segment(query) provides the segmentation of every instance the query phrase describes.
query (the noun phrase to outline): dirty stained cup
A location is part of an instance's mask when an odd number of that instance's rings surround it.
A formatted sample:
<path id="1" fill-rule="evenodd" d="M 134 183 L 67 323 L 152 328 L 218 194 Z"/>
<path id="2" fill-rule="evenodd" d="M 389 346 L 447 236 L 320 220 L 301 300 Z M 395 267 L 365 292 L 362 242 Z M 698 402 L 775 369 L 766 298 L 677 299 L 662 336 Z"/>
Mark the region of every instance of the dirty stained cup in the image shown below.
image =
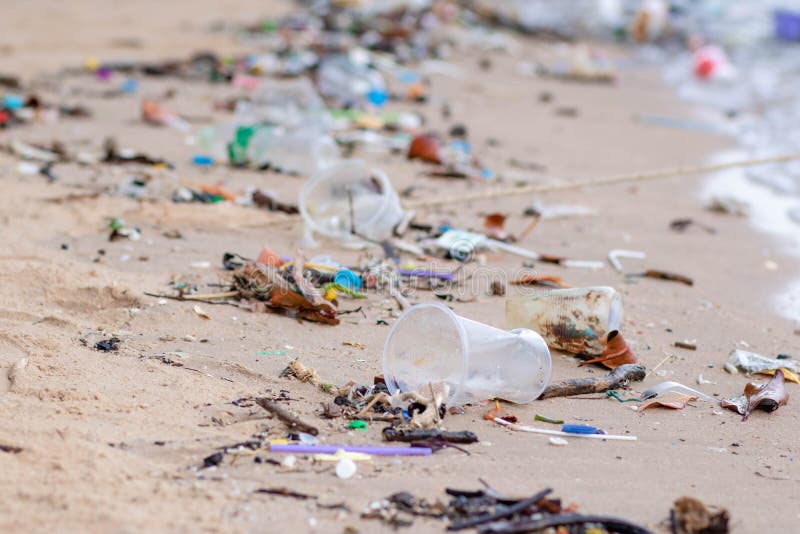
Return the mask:
<path id="1" fill-rule="evenodd" d="M 424 394 L 428 385 L 443 382 L 449 386 L 448 406 L 495 398 L 517 403 L 528 403 L 538 398 L 550 381 L 551 361 L 547 345 L 539 335 L 528 329 L 506 331 L 458 316 L 446 306 L 436 303 L 426 303 L 411 307 L 394 324 L 385 343 L 382 362 L 385 381 L 390 393 L 416 391 Z"/>
<path id="2" fill-rule="evenodd" d="M 604 349 L 603 339 L 606 333 L 620 329 L 623 316 L 622 298 L 612 287 L 598 286 L 551 290 L 531 295 L 508 297 L 506 301 L 506 322 L 508 326 L 516 328 L 529 328 L 539 333 L 550 347 L 576 354 L 601 355 Z"/>
<path id="3" fill-rule="evenodd" d="M 330 166 L 314 174 L 302 187 L 299 197 L 299 210 L 308 228 L 315 233 L 336 239 L 346 239 L 354 235 L 380 241 L 390 237 L 394 228 L 402 219 L 403 213 L 398 196 L 385 173 L 379 169 L 367 167 L 361 160 L 350 160 Z"/>

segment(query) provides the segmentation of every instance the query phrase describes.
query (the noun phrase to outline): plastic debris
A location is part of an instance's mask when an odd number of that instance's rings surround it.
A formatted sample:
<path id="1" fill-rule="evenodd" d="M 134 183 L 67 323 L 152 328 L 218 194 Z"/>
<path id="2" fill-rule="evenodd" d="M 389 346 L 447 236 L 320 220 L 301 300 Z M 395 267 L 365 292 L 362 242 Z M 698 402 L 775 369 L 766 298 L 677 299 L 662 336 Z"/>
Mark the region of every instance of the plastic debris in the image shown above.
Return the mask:
<path id="1" fill-rule="evenodd" d="M 509 297 L 506 302 L 506 323 L 513 328 L 529 328 L 539 333 L 551 347 L 577 354 L 597 356 L 602 355 L 606 348 L 604 336 L 612 331 L 619 330 L 622 323 L 623 311 L 621 296 L 611 287 L 589 287 L 553 290 L 533 295 L 521 297 Z"/>
<path id="2" fill-rule="evenodd" d="M 428 303 L 411 307 L 396 321 L 386 341 L 383 356 L 383 373 L 390 392 L 403 391 L 424 391 L 429 383 L 446 382 L 450 390 L 448 405 L 456 405 L 488 398 L 498 398 L 519 403 L 531 402 L 539 396 L 550 381 L 550 353 L 543 339 L 531 330 L 519 329 L 508 332 L 457 316 L 447 307 L 437 303 Z"/>
<path id="3" fill-rule="evenodd" d="M 749 374 L 760 373 L 767 371 L 774 371 L 778 369 L 787 369 L 796 374 L 800 374 L 800 362 L 786 359 L 772 359 L 759 354 L 741 349 L 734 349 L 730 354 L 726 364 L 726 370 L 728 365 L 735 369 Z"/>
<path id="4" fill-rule="evenodd" d="M 717 400 L 706 394 L 677 382 L 671 381 L 665 381 L 643 392 L 641 396 L 642 400 L 647 400 L 664 397 L 664 396 L 677 394 L 693 396 L 706 401 L 717 402 Z"/>

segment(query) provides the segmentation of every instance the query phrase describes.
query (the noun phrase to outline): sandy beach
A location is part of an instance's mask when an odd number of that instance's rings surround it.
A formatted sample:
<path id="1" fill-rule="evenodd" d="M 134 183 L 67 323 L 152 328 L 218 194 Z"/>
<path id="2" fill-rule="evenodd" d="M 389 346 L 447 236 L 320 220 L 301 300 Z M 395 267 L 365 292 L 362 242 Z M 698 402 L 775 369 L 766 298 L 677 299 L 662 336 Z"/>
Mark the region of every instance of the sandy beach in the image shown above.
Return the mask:
<path id="1" fill-rule="evenodd" d="M 380 532 L 390 527 L 360 515 L 371 502 L 403 490 L 431 500 L 445 499 L 444 487 L 479 488 L 481 478 L 505 494 L 527 496 L 546 487 L 582 512 L 618 516 L 663 533 L 673 501 L 686 495 L 730 511 L 732 532 L 792 532 L 798 520 L 798 384 L 788 383 L 789 403 L 774 413 L 756 412 L 748 420 L 708 402 L 696 401 L 682 410 L 654 409 L 640 412 L 601 394 L 502 406 L 528 424 L 539 414 L 639 437 L 636 442 L 569 439 L 567 447 L 552 446 L 546 437 L 507 430 L 482 419 L 489 404 L 475 404 L 443 421 L 448 430 L 473 430 L 481 440 L 467 451 L 444 450 L 426 458 L 377 458 L 359 464 L 355 478 L 339 479 L 332 464 L 299 458 L 294 468 L 254 460 L 255 456 L 282 459 L 269 451 L 229 456 L 215 469 L 195 469 L 212 452 L 264 432 L 272 439 L 286 438 L 286 426 L 256 406 L 233 404 L 238 399 L 287 393 L 290 409 L 318 427 L 323 444 L 380 444 L 382 423 L 369 423 L 366 430 L 349 430 L 346 420 L 320 418 L 320 404 L 333 398 L 312 385 L 278 376 L 295 357 L 331 384 L 374 383 L 388 330 L 401 312 L 395 299 L 374 293 L 364 302 L 342 300 L 341 309 L 363 308 L 331 326 L 225 305 L 200 304 L 210 319 L 199 317 L 191 303 L 146 296 L 172 292 L 170 281 L 204 285 L 225 280 L 221 257 L 228 251 L 255 258 L 264 245 L 290 258 L 303 240 L 302 219 L 235 204 L 174 204 L 169 197 L 179 184 L 221 184 L 237 194 L 255 186 L 293 204 L 305 178 L 218 164 L 205 169 L 190 163 L 200 149 L 185 142 L 203 126 L 230 120 L 213 103 L 242 93 L 230 86 L 166 78 L 141 78 L 137 93 L 104 99 L 92 95 L 109 87 L 90 75 L 55 76 L 64 68 L 80 69 L 88 58 L 146 60 L 185 58 L 197 51 L 252 53 L 260 44 L 236 38 L 226 29 L 291 11 L 291 2 L 235 0 L 164 5 L 150 0 L 125 4 L 83 0 L 66 3 L 36 0 L 6 8 L 0 26 L 0 73 L 18 75 L 45 100 L 87 106 L 93 115 L 0 130 L 0 144 L 64 142 L 68 150 L 101 153 L 104 139 L 175 163 L 175 170 L 153 169 L 149 198 L 138 201 L 115 192 L 133 170 L 124 166 L 58 164 L 56 181 L 18 172 L 18 157 L 0 151 L 0 238 L 0 445 L 19 451 L 0 451 L 0 528 L 5 532 Z M 572 269 L 534 261 L 537 273 L 558 276 L 573 286 L 608 285 L 622 293 L 625 313 L 622 331 L 640 362 L 654 372 L 629 386 L 635 395 L 664 380 L 677 381 L 721 399 L 740 395 L 749 377 L 723 371 L 730 350 L 742 347 L 764 355 L 797 354 L 798 325 L 775 310 L 775 299 L 796 274 L 799 260 L 784 253 L 784 244 L 754 230 L 746 217 L 709 212 L 701 195 L 705 174 L 445 205 L 417 210 L 417 222 L 480 230 L 486 213 L 508 214 L 506 228 L 517 233 L 531 220 L 522 213 L 532 205 L 576 204 L 592 209 L 595 215 L 543 220 L 517 246 L 567 258 L 604 261 L 602 269 Z M 678 100 L 653 68 L 623 68 L 614 85 L 582 84 L 519 74 L 518 64 L 556 58 L 560 44 L 516 37 L 510 51 L 481 50 L 474 46 L 448 60 L 460 76 L 431 75 L 427 104 L 389 103 L 389 110 L 413 110 L 425 117 L 424 130 L 446 133 L 457 123 L 465 126 L 474 153 L 503 180 L 498 184 L 423 176 L 430 167 L 399 155 L 356 150 L 354 156 L 384 170 L 398 192 L 414 187 L 406 202 L 528 183 L 589 180 L 611 175 L 703 164 L 714 153 L 731 148 L 731 140 L 708 133 L 643 124 L 634 119 L 641 114 L 691 118 L 699 111 Z M 481 293 L 466 302 L 446 302 L 458 315 L 505 329 L 505 298 Z M 692 277 L 694 286 L 647 278 L 628 280 L 605 261 L 610 249 L 646 251 L 646 260 L 622 260 L 631 270 L 658 269 Z M 141 100 L 172 92 L 167 105 L 192 120 L 190 135 L 140 120 Z M 553 379 L 602 376 L 607 371 L 553 350 Z M 359 252 L 325 239 L 307 255 L 326 254 L 349 266 L 382 253 L 379 246 Z M 522 259 L 501 252 L 485 252 L 485 266 L 512 274 L 522 267 Z M 142 232 L 138 241 L 108 239 L 111 218 L 121 218 Z M 319 497 L 303 501 L 255 492 L 277 486 Z M 446 522 L 418 517 L 408 532 L 442 532 Z M 670 230 L 670 221 L 687 217 L 714 228 L 713 234 L 692 225 L 683 233 Z M 97 352 L 90 345 L 113 334 L 122 339 L 118 353 Z M 439 301 L 430 290 L 418 290 L 406 296 L 412 304 Z M 514 168 L 511 159 L 539 164 L 544 172 Z M 625 58 L 626 50 L 602 44 L 609 57 Z M 696 340 L 696 352 L 673 346 L 682 340 Z M 164 236 L 177 229 L 181 240 Z"/>

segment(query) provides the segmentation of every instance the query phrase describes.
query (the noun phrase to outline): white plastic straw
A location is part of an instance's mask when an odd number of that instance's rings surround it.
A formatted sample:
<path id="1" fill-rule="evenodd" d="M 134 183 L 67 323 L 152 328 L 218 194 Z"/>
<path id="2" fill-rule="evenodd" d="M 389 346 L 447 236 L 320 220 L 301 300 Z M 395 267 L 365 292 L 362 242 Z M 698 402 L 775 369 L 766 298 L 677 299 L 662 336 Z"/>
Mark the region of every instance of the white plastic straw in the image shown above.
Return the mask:
<path id="1" fill-rule="evenodd" d="M 571 433 L 560 431 L 537 428 L 511 423 L 500 418 L 493 418 L 494 422 L 507 427 L 513 430 L 532 433 L 551 435 L 556 436 L 598 439 L 611 440 L 634 441 L 638 439 L 636 436 L 629 436 L 602 434 L 585 434 Z"/>

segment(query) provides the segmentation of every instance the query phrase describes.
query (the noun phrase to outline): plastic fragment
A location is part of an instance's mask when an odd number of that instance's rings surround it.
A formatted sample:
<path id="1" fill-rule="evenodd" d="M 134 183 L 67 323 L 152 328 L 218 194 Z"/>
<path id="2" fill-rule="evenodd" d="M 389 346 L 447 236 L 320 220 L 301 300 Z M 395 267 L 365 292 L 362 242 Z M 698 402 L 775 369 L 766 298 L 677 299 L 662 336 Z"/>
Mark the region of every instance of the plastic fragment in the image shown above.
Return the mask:
<path id="1" fill-rule="evenodd" d="M 347 457 L 343 457 L 337 462 L 336 469 L 336 475 L 341 479 L 348 479 L 352 477 L 356 474 L 357 470 L 357 466 L 353 460 Z"/>

